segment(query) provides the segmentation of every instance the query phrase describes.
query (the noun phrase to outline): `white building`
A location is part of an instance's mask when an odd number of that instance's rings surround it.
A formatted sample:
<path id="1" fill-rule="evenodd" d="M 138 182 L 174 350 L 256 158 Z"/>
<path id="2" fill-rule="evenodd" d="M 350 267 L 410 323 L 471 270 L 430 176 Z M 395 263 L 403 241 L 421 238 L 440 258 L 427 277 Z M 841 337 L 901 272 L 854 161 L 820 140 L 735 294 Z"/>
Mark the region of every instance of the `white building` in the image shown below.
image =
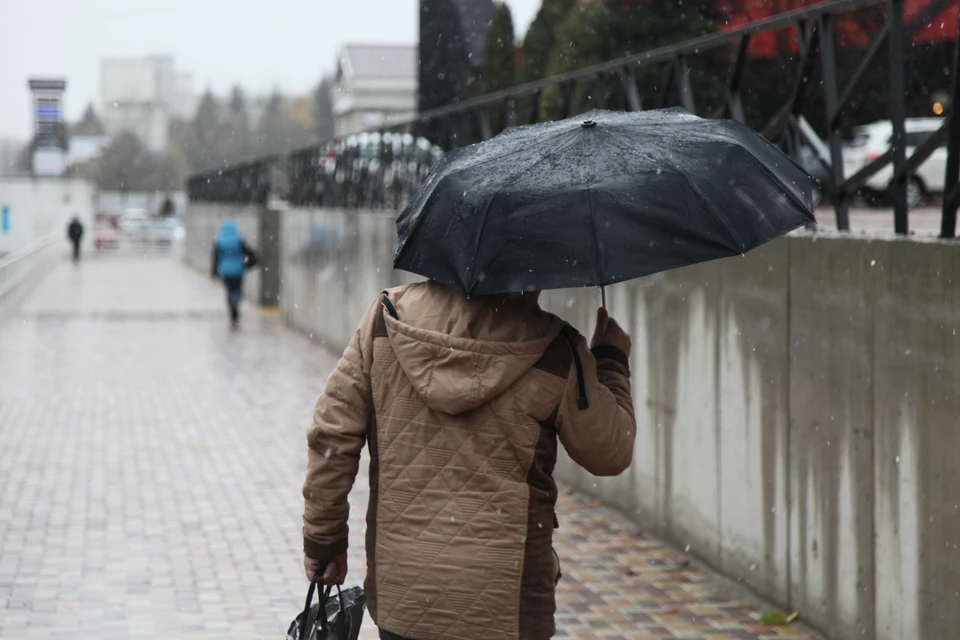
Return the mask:
<path id="1" fill-rule="evenodd" d="M 67 155 L 67 166 L 74 166 L 94 159 L 100 156 L 103 150 L 109 143 L 110 139 L 103 124 L 94 111 L 92 105 L 88 105 L 80 121 L 69 128 L 69 147 Z"/>
<path id="2" fill-rule="evenodd" d="M 108 134 L 114 136 L 121 131 L 129 131 L 137 135 L 149 150 L 159 153 L 165 150 L 168 141 L 170 120 L 174 117 L 187 118 L 192 117 L 196 99 L 192 89 L 192 77 L 187 73 L 176 71 L 171 56 L 148 56 L 143 58 L 109 59 L 101 60 L 101 86 L 102 118 Z"/>
<path id="3" fill-rule="evenodd" d="M 338 57 L 336 77 L 336 87 L 333 97 L 335 136 L 340 137 L 380 126 L 388 118 L 415 114 L 417 107 L 418 58 L 417 45 L 374 45 L 348 44 L 343 46 Z"/>

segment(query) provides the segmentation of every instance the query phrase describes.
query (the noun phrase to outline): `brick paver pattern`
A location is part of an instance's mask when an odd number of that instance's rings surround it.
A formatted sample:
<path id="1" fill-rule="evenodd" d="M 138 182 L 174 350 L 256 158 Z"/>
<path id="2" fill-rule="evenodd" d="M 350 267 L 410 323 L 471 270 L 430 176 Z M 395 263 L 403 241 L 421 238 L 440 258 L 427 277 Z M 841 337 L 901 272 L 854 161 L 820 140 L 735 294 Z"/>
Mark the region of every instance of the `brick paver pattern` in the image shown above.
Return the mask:
<path id="1" fill-rule="evenodd" d="M 128 638 L 205 639 L 281 638 L 306 594 L 300 552 L 301 485 L 306 456 L 304 432 L 335 357 L 282 325 L 281 318 L 247 308 L 240 332 L 228 330 L 223 294 L 216 284 L 167 258 L 91 258 L 77 267 L 61 263 L 17 307 L 0 311 L 0 583 L 0 637 L 14 639 L 69 637 L 75 640 Z M 683 555 L 644 535 L 586 498 L 562 492 L 557 547 L 565 573 L 558 596 L 560 637 L 580 638 L 695 638 L 715 640 L 812 637 L 797 628 L 771 628 L 757 624 L 759 605 L 721 595 L 720 582 L 687 563 Z M 350 585 L 363 579 L 362 531 L 368 487 L 363 469 L 353 495 Z M 368 620 L 362 638 L 377 637 Z"/>

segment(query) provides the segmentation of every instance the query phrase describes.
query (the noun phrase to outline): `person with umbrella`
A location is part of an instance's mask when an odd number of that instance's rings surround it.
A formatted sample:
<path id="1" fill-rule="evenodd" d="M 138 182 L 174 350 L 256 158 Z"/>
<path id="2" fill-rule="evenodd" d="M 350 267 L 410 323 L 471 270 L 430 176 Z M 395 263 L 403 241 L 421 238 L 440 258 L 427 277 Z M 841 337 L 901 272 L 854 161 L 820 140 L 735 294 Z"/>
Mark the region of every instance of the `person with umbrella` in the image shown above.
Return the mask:
<path id="1" fill-rule="evenodd" d="M 737 123 L 708 123 L 682 111 L 638 114 L 591 112 L 585 118 L 512 129 L 491 140 L 450 153 L 436 167 L 399 218 L 395 267 L 428 277 L 427 282 L 385 291 L 367 311 L 317 404 L 308 434 L 308 468 L 304 485 L 304 562 L 308 579 L 340 585 L 346 577 L 348 496 L 365 442 L 370 453 L 370 497 L 367 518 L 367 606 L 384 639 L 490 638 L 548 639 L 555 634 L 555 587 L 562 574 L 552 546 L 557 489 L 553 476 L 559 445 L 585 470 L 597 476 L 617 476 L 631 465 L 636 427 L 629 378 L 630 337 L 601 306 L 590 346 L 573 328 L 537 305 L 541 289 L 604 285 L 747 250 L 811 221 L 806 175 L 778 151 Z"/>

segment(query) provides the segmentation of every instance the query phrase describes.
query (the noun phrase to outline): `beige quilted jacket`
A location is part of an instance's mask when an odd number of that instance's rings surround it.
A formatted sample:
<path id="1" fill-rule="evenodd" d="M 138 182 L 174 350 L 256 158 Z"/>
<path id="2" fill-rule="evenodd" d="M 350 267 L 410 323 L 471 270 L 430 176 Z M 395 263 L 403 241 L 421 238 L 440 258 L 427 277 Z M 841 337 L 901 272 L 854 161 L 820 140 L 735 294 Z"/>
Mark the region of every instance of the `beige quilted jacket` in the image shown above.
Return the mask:
<path id="1" fill-rule="evenodd" d="M 588 352 L 585 341 L 558 318 L 541 310 L 533 297 L 468 299 L 440 285 L 427 283 L 390 290 L 386 306 L 380 298 L 366 314 L 317 405 L 308 437 L 309 459 L 305 485 L 304 552 L 323 561 L 348 548 L 348 499 L 365 441 L 370 451 L 370 493 L 366 537 L 368 568 L 365 586 L 370 614 L 380 628 L 414 640 L 453 639 L 544 639 L 554 636 L 555 586 L 561 572 L 552 547 L 557 489 L 552 476 L 559 442 L 574 460 L 595 475 L 617 475 L 631 463 L 635 429 L 626 355 L 611 346 Z"/>

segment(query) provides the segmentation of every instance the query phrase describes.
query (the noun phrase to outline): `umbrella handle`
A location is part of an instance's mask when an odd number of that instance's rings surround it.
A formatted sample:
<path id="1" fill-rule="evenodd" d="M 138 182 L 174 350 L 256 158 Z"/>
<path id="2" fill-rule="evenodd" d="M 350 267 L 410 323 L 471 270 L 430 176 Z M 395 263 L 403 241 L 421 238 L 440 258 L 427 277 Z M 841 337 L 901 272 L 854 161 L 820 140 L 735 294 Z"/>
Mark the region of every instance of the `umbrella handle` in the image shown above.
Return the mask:
<path id="1" fill-rule="evenodd" d="M 600 289 L 601 297 L 601 306 L 606 309 L 606 304 L 605 287 L 601 285 L 599 288 Z"/>

